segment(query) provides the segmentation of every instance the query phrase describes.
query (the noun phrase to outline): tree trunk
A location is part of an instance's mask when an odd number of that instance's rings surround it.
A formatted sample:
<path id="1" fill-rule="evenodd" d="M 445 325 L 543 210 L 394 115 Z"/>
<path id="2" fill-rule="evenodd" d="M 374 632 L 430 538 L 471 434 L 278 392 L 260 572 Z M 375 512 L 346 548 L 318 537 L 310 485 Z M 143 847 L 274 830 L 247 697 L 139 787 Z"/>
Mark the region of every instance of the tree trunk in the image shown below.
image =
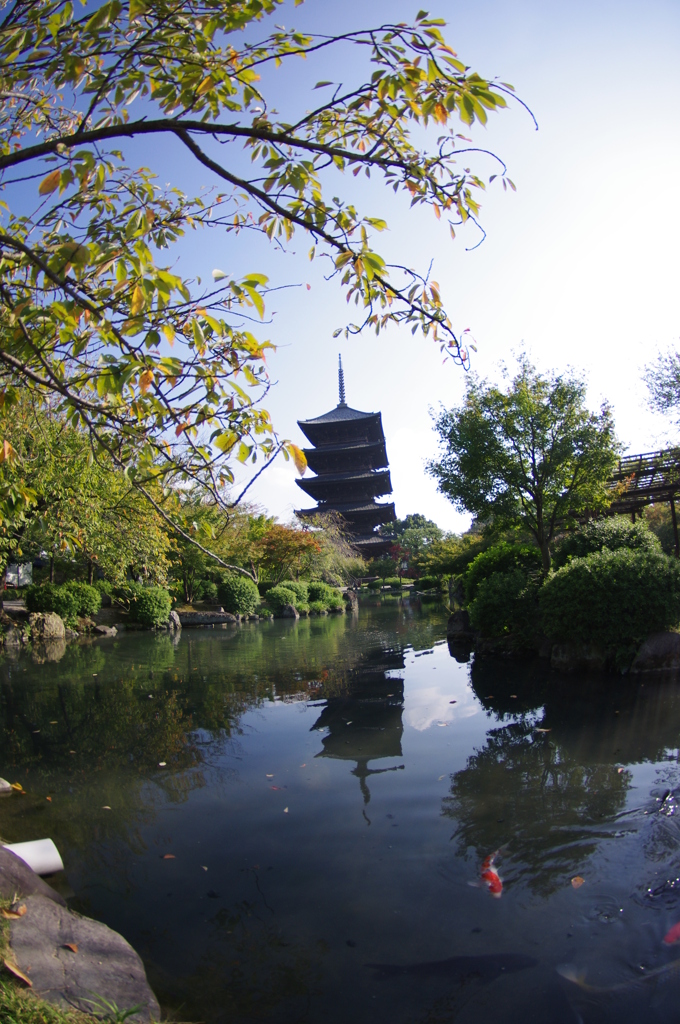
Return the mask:
<path id="1" fill-rule="evenodd" d="M 55 559 L 54 554 L 54 550 L 50 554 L 50 563 L 49 582 L 53 584 L 54 582 L 54 563 Z"/>
<path id="2" fill-rule="evenodd" d="M 545 539 L 541 539 L 539 543 L 541 554 L 543 571 L 547 574 L 551 567 L 551 557 L 549 547 L 547 542 Z"/>
<path id="3" fill-rule="evenodd" d="M 88 558 L 88 584 L 92 587 L 94 580 L 94 567 L 92 558 Z"/>

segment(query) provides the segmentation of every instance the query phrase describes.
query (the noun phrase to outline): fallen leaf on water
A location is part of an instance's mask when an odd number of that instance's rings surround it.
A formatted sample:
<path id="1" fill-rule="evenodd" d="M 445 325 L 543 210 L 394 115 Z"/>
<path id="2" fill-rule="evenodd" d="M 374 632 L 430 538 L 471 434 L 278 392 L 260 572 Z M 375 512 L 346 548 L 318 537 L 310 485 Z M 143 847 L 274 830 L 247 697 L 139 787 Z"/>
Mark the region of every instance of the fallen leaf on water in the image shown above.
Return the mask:
<path id="1" fill-rule="evenodd" d="M 284 813 L 288 813 L 289 809 L 287 806 L 285 809 L 284 807 Z"/>
<path id="2" fill-rule="evenodd" d="M 32 987 L 33 983 L 20 969 L 3 958 L 3 963 L 6 969 L 16 977 L 23 981 L 28 987 Z"/>
<path id="3" fill-rule="evenodd" d="M 22 905 L 13 910 L 2 910 L 2 917 L 9 920 L 14 920 L 19 919 L 25 915 L 27 910 L 26 905 Z"/>
<path id="4" fill-rule="evenodd" d="M 537 727 L 536 726 L 535 731 L 541 733 L 548 733 L 553 730 L 550 729 L 552 728 L 541 728 Z"/>
<path id="5" fill-rule="evenodd" d="M 46 799 L 49 802 L 51 802 L 52 798 L 49 796 L 47 796 Z"/>
<path id="6" fill-rule="evenodd" d="M 442 781 L 446 776 L 445 775 L 441 775 L 440 777 L 439 775 L 438 781 Z"/>
<path id="7" fill-rule="evenodd" d="M 166 854 L 162 856 L 162 859 L 176 859 L 175 855 L 171 854 Z"/>
<path id="8" fill-rule="evenodd" d="M 270 786 L 270 789 L 274 790 L 278 790 L 277 791 L 281 789 L 281 787 L 275 786 Z"/>
<path id="9" fill-rule="evenodd" d="M 209 870 L 208 869 L 208 867 L 206 866 L 202 866 L 202 869 L 205 871 Z"/>
<path id="10" fill-rule="evenodd" d="M 274 777 L 273 773 L 271 774 L 267 774 L 266 777 L 268 778 L 272 778 Z"/>
<path id="11" fill-rule="evenodd" d="M 23 791 L 23 787 L 21 783 L 13 783 L 15 784 L 11 784 L 11 788 L 14 790 L 21 792 Z"/>
<path id="12" fill-rule="evenodd" d="M 585 879 L 580 876 L 576 876 L 571 879 L 571 884 L 574 889 L 580 888 L 584 883 Z"/>
<path id="13" fill-rule="evenodd" d="M 166 766 L 167 763 L 164 761 L 158 763 L 160 767 L 162 767 Z"/>
<path id="14" fill-rule="evenodd" d="M 102 809 L 109 810 L 111 810 L 111 807 L 108 805 L 103 805 Z"/>
<path id="15" fill-rule="evenodd" d="M 517 699 L 517 695 L 515 694 L 511 694 L 510 697 L 512 699 Z"/>
<path id="16" fill-rule="evenodd" d="M 623 772 L 624 770 L 624 768 L 623 767 L 619 767 L 617 770 L 617 771 L 619 774 Z"/>
<path id="17" fill-rule="evenodd" d="M 58 724 L 58 720 L 53 720 L 48 723 L 50 724 Z"/>
<path id="18" fill-rule="evenodd" d="M 487 700 L 493 699 L 493 695 L 486 695 L 488 696 L 484 699 L 488 699 Z"/>
<path id="19" fill-rule="evenodd" d="M 62 948 L 68 949 L 74 953 L 78 953 L 78 945 L 74 943 L 64 943 Z"/>
<path id="20" fill-rule="evenodd" d="M 306 767 L 306 763 L 303 764 L 298 767 L 302 768 Z"/>
<path id="21" fill-rule="evenodd" d="M 449 701 L 450 704 L 454 704 L 457 703 L 457 700 L 453 700 Z"/>

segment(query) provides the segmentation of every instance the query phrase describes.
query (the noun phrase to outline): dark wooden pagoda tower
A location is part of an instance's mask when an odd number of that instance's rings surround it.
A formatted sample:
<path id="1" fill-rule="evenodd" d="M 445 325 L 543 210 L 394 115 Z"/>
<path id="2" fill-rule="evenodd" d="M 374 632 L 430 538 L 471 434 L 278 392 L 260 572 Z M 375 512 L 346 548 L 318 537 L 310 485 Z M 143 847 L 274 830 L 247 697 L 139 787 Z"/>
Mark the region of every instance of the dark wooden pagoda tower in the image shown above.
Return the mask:
<path id="1" fill-rule="evenodd" d="M 380 525 L 394 521 L 396 517 L 393 503 L 379 504 L 375 498 L 393 493 L 380 413 L 366 413 L 351 408 L 346 404 L 343 367 L 339 356 L 339 401 L 336 408 L 316 418 L 297 423 L 313 447 L 304 449 L 309 466 L 317 475 L 313 478 L 296 480 L 297 485 L 318 503 L 314 508 L 296 510 L 297 517 L 306 518 L 330 511 L 338 512 L 346 522 L 349 539 L 363 557 L 372 558 L 386 553 L 393 542 L 375 532 Z"/>

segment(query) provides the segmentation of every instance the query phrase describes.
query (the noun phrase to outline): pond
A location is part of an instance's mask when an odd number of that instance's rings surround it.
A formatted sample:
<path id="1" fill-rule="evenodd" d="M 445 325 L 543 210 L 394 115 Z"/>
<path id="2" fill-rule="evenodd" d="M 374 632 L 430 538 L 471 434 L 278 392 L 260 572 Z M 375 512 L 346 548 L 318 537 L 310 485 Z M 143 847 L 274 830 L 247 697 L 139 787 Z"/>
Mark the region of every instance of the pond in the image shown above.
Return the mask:
<path id="1" fill-rule="evenodd" d="M 545 665 L 455 660 L 445 642 L 447 611 L 442 605 L 387 598 L 362 602 L 357 615 L 184 631 L 179 639 L 139 632 L 68 648 L 59 661 L 37 661 L 27 653 L 1 661 L 0 775 L 22 783 L 27 793 L 0 801 L 0 835 L 8 842 L 52 836 L 61 851 L 67 871 L 53 880 L 74 907 L 120 931 L 142 955 L 152 985 L 171 1019 L 219 1024 L 333 1024 L 473 1022 L 676 1021 L 680 983 L 678 951 L 662 939 L 680 919 L 680 831 L 674 789 L 679 786 L 680 692 L 675 682 L 552 676 Z M 504 886 L 498 899 L 481 879 L 484 860 L 498 851 L 493 864 Z"/>

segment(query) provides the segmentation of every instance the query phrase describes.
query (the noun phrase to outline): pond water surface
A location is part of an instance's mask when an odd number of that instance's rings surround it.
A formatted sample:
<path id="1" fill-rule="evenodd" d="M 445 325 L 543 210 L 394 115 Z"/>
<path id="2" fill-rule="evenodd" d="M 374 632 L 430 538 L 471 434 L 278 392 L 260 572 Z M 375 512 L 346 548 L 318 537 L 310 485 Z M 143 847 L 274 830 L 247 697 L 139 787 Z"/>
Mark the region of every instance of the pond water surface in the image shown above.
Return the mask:
<path id="1" fill-rule="evenodd" d="M 446 608 L 389 599 L 362 604 L 357 615 L 182 632 L 178 642 L 167 635 L 131 634 L 68 648 L 60 660 L 38 662 L 27 653 L 0 662 L 0 775 L 22 783 L 27 793 L 0 801 L 0 834 L 7 842 L 52 836 L 67 867 L 55 880 L 73 907 L 120 931 L 142 955 L 152 984 L 171 1019 L 215 1023 L 323 1024 L 474 1022 L 678 1021 L 680 951 L 662 939 L 680 917 L 680 816 L 672 790 L 679 785 L 680 690 L 674 681 L 553 677 L 543 663 L 457 662 L 445 644 Z M 479 884 L 483 860 L 494 853 L 504 889 L 499 899 Z"/>

